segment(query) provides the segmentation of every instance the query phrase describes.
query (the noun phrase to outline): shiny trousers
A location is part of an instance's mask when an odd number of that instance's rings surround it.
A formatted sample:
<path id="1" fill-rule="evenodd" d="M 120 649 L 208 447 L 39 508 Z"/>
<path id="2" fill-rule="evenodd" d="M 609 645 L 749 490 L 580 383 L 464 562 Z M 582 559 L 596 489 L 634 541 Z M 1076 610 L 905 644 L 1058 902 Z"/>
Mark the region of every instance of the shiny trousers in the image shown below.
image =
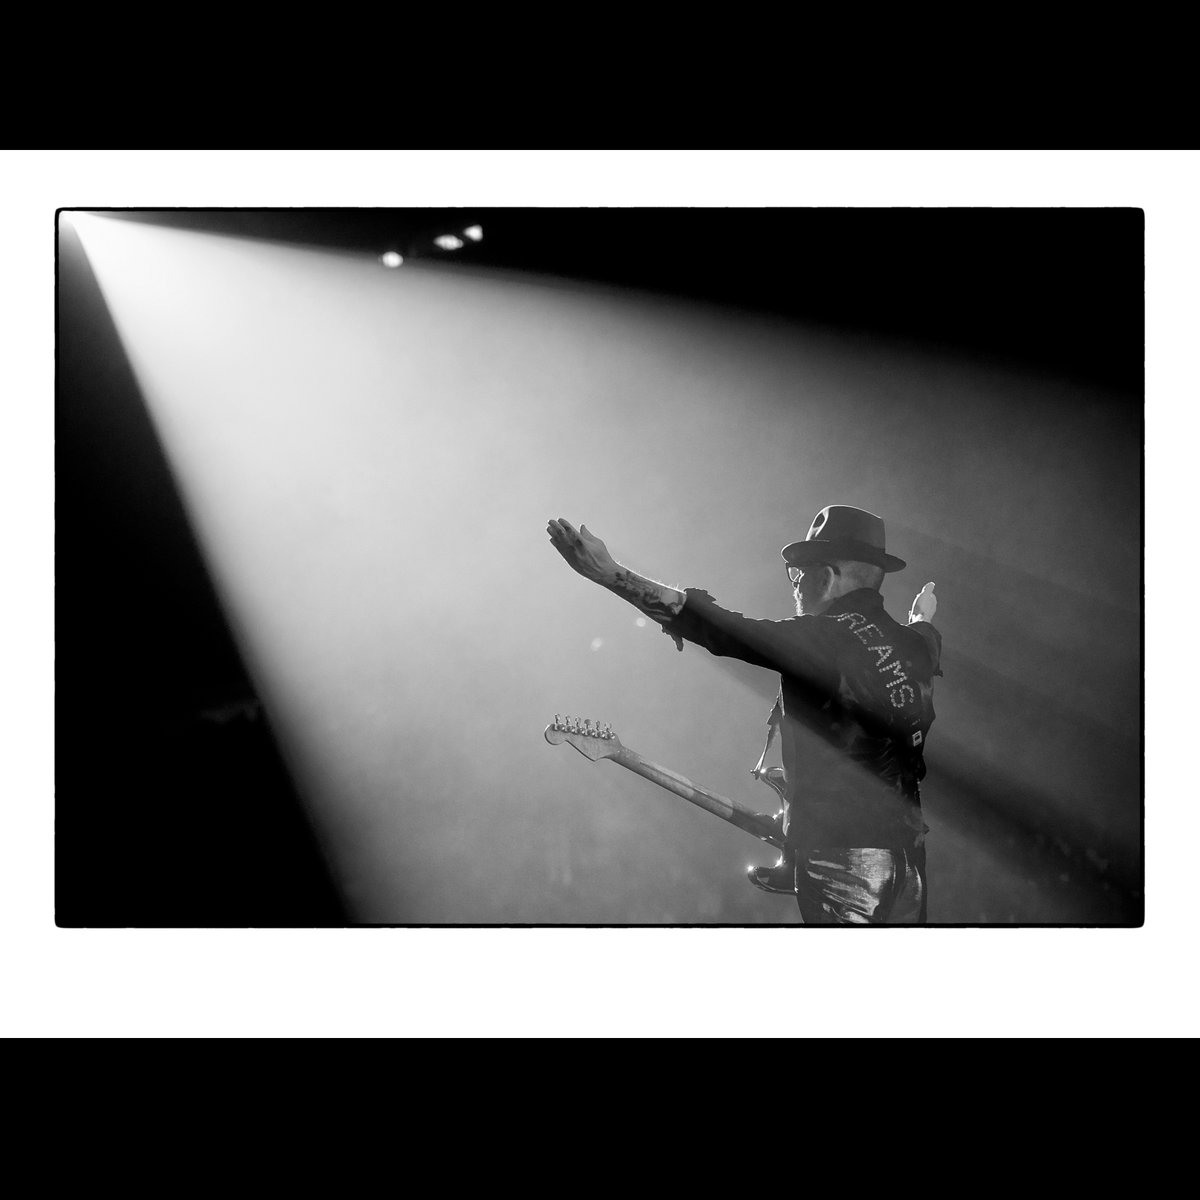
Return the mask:
<path id="1" fill-rule="evenodd" d="M 798 853 L 796 861 L 796 894 L 804 924 L 872 925 L 891 924 L 926 924 L 927 892 L 925 880 L 925 853 L 923 847 L 915 850 L 871 848 L 839 848 Z"/>

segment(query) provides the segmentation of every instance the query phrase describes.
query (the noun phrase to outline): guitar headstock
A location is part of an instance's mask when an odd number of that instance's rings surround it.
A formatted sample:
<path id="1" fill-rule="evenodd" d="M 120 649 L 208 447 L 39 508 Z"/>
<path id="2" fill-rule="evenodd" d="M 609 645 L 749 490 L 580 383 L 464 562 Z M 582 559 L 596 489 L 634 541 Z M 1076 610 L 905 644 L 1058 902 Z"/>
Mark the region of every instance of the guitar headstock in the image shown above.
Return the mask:
<path id="1" fill-rule="evenodd" d="M 566 741 L 591 761 L 615 757 L 623 747 L 610 726 L 570 717 L 561 717 L 556 714 L 554 722 L 546 727 L 544 736 L 550 744 L 556 745 Z"/>

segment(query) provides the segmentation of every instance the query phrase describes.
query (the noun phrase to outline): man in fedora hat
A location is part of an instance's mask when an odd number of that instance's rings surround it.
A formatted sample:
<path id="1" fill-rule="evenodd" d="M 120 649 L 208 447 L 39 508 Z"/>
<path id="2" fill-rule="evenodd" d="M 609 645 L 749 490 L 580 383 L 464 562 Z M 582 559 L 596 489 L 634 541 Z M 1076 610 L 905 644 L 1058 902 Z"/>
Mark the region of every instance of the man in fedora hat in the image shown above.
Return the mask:
<path id="1" fill-rule="evenodd" d="M 704 590 L 672 588 L 637 574 L 613 560 L 602 540 L 562 519 L 550 520 L 547 531 L 555 548 L 576 572 L 616 593 L 662 625 L 682 651 L 684 640 L 779 673 L 781 690 L 770 717 L 767 745 L 753 773 L 777 791 L 784 805 L 776 818 L 787 847 L 775 866 L 750 868 L 749 881 L 764 891 L 795 896 L 805 923 L 860 924 L 925 923 L 927 907 L 924 840 L 919 784 L 925 773 L 923 749 L 933 719 L 932 680 L 939 673 L 940 636 L 930 623 L 937 605 L 931 583 L 916 597 L 906 626 L 886 614 L 880 590 L 884 575 L 907 565 L 886 551 L 883 520 L 863 509 L 832 504 L 816 515 L 804 539 L 782 549 L 797 615 L 784 621 L 755 620 L 721 607 Z M 783 767 L 768 768 L 765 761 L 778 735 Z"/>

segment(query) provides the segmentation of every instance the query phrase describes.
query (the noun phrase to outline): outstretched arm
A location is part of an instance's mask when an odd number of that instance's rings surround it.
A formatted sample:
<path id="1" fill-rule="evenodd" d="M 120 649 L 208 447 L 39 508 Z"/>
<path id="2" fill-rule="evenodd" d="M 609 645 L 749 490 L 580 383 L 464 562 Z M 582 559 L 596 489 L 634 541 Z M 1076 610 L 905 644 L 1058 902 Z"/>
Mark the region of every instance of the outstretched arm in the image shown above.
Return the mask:
<path id="1" fill-rule="evenodd" d="M 637 574 L 613 560 L 604 543 L 582 525 L 578 531 L 562 518 L 551 520 L 546 529 L 555 548 L 576 572 L 617 594 L 663 626 L 681 651 L 685 639 L 701 646 L 716 656 L 732 657 L 767 669 L 809 676 L 815 671 L 811 639 L 821 631 L 810 622 L 806 624 L 794 618 L 786 621 L 754 620 L 721 608 L 708 593 L 690 588 L 686 593 Z"/>
<path id="2" fill-rule="evenodd" d="M 550 519 L 547 529 L 552 545 L 572 568 L 583 577 L 608 589 L 635 606 L 646 615 L 661 623 L 670 622 L 682 609 L 686 599 L 685 593 L 637 574 L 618 563 L 611 557 L 603 541 L 582 526 L 577 531 L 566 519 Z"/>

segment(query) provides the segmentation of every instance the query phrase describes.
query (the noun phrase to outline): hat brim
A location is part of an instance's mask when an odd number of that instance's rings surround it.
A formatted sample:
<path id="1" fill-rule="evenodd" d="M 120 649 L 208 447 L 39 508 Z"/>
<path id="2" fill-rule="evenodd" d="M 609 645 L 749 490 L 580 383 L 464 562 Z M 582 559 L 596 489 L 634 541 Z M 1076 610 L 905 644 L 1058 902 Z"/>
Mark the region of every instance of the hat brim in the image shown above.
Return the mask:
<path id="1" fill-rule="evenodd" d="M 782 549 L 781 555 L 789 564 L 802 567 L 813 563 L 840 560 L 865 562 L 880 567 L 887 573 L 903 570 L 908 566 L 906 562 L 869 544 L 850 540 L 830 540 L 812 539 L 804 541 L 792 543 Z"/>

